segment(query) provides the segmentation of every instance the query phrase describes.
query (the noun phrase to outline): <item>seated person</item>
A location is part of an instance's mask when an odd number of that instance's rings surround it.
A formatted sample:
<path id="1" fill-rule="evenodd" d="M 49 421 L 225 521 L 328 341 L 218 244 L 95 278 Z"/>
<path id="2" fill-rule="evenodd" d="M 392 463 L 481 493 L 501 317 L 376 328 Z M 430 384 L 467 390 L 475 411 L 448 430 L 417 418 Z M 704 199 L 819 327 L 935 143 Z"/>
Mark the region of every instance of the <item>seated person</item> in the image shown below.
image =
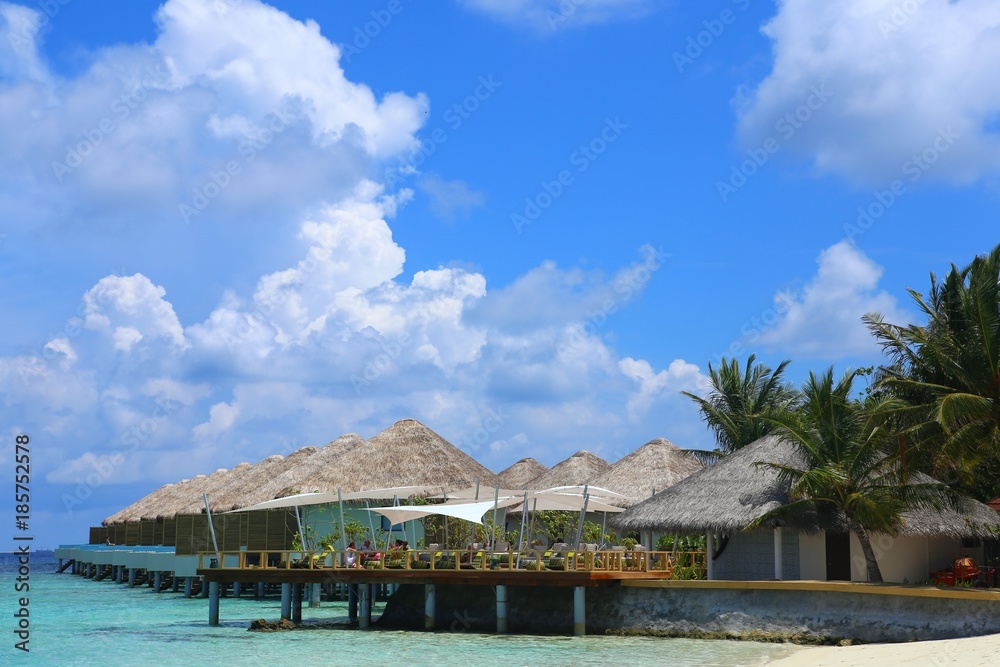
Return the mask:
<path id="1" fill-rule="evenodd" d="M 355 543 L 351 542 L 348 546 L 345 556 L 345 566 L 348 568 L 360 568 L 361 564 L 359 561 L 359 555 L 355 547 Z"/>

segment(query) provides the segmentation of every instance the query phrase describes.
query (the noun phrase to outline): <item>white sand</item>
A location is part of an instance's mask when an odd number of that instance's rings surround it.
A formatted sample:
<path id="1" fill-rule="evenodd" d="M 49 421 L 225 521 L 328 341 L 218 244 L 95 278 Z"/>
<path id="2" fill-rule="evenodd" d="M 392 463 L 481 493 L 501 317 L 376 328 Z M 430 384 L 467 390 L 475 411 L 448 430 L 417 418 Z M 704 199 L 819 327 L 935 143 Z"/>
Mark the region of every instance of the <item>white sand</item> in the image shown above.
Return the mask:
<path id="1" fill-rule="evenodd" d="M 926 641 L 896 644 L 878 644 L 844 647 L 827 647 L 805 648 L 791 656 L 769 663 L 768 667 L 843 667 L 859 665 L 878 665 L 884 667 L 903 665 L 934 667 L 950 666 L 973 667 L 1000 667 L 1000 635 L 936 641 Z"/>

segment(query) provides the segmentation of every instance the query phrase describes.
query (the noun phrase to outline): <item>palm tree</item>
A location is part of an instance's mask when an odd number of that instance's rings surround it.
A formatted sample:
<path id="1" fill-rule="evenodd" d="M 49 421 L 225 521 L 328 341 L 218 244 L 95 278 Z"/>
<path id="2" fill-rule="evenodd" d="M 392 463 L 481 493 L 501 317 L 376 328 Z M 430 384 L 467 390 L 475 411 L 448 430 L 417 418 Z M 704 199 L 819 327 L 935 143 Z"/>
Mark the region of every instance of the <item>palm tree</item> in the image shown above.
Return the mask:
<path id="1" fill-rule="evenodd" d="M 968 482 L 977 466 L 995 467 L 1000 455 L 1000 245 L 987 255 L 976 257 L 970 265 L 961 270 L 953 266 L 942 281 L 931 273 L 931 288 L 927 298 L 913 290 L 908 291 L 927 321 L 924 325 L 901 326 L 885 323 L 879 314 L 865 315 L 865 321 L 890 358 L 890 363 L 879 369 L 877 385 L 906 402 L 894 411 L 904 441 L 917 463 L 938 476 L 955 470 Z M 991 478 L 979 494 L 1000 493 L 1000 481 Z"/>
<path id="2" fill-rule="evenodd" d="M 869 582 L 882 582 L 882 577 L 869 534 L 875 532 L 896 535 L 902 526 L 902 514 L 905 510 L 940 504 L 943 486 L 936 484 L 911 484 L 901 461 L 887 450 L 888 432 L 881 419 L 887 399 L 870 398 L 864 403 L 852 397 L 853 382 L 858 372 L 849 372 L 835 385 L 831 368 L 818 377 L 812 373 L 803 389 L 803 401 L 798 411 L 772 415 L 768 420 L 774 425 L 776 434 L 796 444 L 805 462 L 802 468 L 765 462 L 757 464 L 779 470 L 779 481 L 789 484 L 791 502 L 757 519 L 751 527 L 763 526 L 769 519 L 815 513 L 824 516 L 840 516 L 858 539 L 865 557 Z"/>
<path id="3" fill-rule="evenodd" d="M 793 409 L 798 394 L 790 385 L 783 382 L 783 374 L 790 361 L 785 360 L 773 371 L 763 363 L 755 364 L 756 358 L 752 353 L 746 361 L 745 369 L 741 370 L 737 360 L 722 358 L 718 370 L 709 363 L 708 367 L 711 389 L 706 399 L 688 392 L 681 392 L 697 403 L 704 420 L 716 436 L 717 448 L 716 452 L 693 451 L 700 456 L 711 460 L 731 453 L 769 434 L 774 426 L 765 417 L 774 413 Z"/>

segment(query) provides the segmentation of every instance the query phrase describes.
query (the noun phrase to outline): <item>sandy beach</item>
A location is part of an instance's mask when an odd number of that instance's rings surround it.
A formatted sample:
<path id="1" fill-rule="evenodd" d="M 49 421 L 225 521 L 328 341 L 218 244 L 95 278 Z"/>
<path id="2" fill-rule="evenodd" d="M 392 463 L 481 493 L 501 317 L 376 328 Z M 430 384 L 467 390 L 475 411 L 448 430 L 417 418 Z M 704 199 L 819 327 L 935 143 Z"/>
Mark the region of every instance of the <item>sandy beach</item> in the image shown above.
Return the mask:
<path id="1" fill-rule="evenodd" d="M 858 665 L 916 665 L 938 667 L 952 665 L 967 667 L 994 667 L 1000 664 L 1000 635 L 936 641 L 926 641 L 898 644 L 879 644 L 843 647 L 827 647 L 807 648 L 793 655 L 768 664 L 778 667 L 844 667 Z"/>

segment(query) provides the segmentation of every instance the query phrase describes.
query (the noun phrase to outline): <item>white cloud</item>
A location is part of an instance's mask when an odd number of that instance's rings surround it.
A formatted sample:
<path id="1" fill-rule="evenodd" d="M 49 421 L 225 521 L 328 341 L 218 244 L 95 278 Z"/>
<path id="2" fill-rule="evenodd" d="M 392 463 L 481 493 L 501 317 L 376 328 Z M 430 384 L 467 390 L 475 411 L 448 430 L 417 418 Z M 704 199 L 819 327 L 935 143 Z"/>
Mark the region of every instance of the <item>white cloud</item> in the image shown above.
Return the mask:
<path id="1" fill-rule="evenodd" d="M 539 32 L 558 30 L 567 27 L 603 23 L 614 20 L 632 19 L 646 15 L 658 5 L 658 0 L 459 0 L 461 5 L 492 16 L 504 22 L 519 26 L 527 26 Z"/>
<path id="2" fill-rule="evenodd" d="M 759 147 L 767 137 L 774 137 L 783 149 L 814 162 L 819 171 L 836 173 L 855 183 L 884 185 L 898 178 L 905 183 L 921 179 L 965 182 L 996 171 L 1000 163 L 1000 141 L 994 124 L 1000 111 L 1000 79 L 993 75 L 1000 63 L 1000 42 L 994 36 L 1000 24 L 1000 6 L 992 0 L 929 0 L 902 3 L 891 0 L 789 0 L 779 3 L 779 12 L 763 29 L 773 41 L 774 69 L 757 88 L 740 99 L 740 136 L 747 147 Z M 829 100 L 805 108 L 814 87 L 830 91 Z M 950 143 L 938 138 L 951 133 Z"/>
<path id="3" fill-rule="evenodd" d="M 643 416 L 657 399 L 662 397 L 673 398 L 681 391 L 700 392 L 708 386 L 708 378 L 701 373 L 699 367 L 680 359 L 674 359 L 666 369 L 655 373 L 649 362 L 626 357 L 618 362 L 618 368 L 623 375 L 638 384 L 638 389 L 628 400 L 627 407 L 630 418 L 634 421 Z"/>
<path id="4" fill-rule="evenodd" d="M 241 412 L 240 405 L 222 402 L 214 405 L 209 409 L 209 421 L 195 426 L 192 433 L 200 440 L 212 439 L 230 430 L 236 422 Z"/>
<path id="5" fill-rule="evenodd" d="M 163 287 L 154 285 L 147 277 L 141 274 L 126 277 L 112 276 L 105 277 L 84 295 L 83 325 L 89 329 L 109 332 L 117 349 L 126 352 L 145 338 L 168 340 L 172 345 L 183 348 L 187 346 L 182 328 L 171 304 L 163 299 L 166 293 Z"/>
<path id="6" fill-rule="evenodd" d="M 879 353 L 879 347 L 860 319 L 868 312 L 881 312 L 889 322 L 906 323 L 913 317 L 900 308 L 895 297 L 877 288 L 883 272 L 882 268 L 847 241 L 842 241 L 822 251 L 818 259 L 819 268 L 816 274 L 799 293 L 780 293 L 775 299 L 780 315 L 775 323 L 759 335 L 760 343 L 796 357 L 835 359 L 856 356 L 875 360 Z"/>
<path id="7" fill-rule="evenodd" d="M 91 217 L 179 223 L 229 217 L 242 225 L 278 210 L 300 214 L 302 205 L 344 197 L 378 162 L 411 150 L 429 104 L 425 96 L 391 92 L 377 98 L 368 86 L 348 81 L 339 63 L 340 49 L 322 36 L 315 22 L 300 22 L 256 0 L 242 0 L 237 7 L 204 0 L 167 0 L 158 11 L 159 34 L 151 44 L 122 45 L 94 52 L 79 74 L 65 80 L 52 77 L 37 53 L 34 35 L 16 51 L 7 39 L 24 31 L 18 26 L 47 18 L 35 10 L 3 4 L 0 14 L 0 68 L 10 79 L 0 91 L 0 175 L 18 195 L 5 204 L 17 207 L 20 219 L 37 224 L 71 218 L 85 225 Z"/>

